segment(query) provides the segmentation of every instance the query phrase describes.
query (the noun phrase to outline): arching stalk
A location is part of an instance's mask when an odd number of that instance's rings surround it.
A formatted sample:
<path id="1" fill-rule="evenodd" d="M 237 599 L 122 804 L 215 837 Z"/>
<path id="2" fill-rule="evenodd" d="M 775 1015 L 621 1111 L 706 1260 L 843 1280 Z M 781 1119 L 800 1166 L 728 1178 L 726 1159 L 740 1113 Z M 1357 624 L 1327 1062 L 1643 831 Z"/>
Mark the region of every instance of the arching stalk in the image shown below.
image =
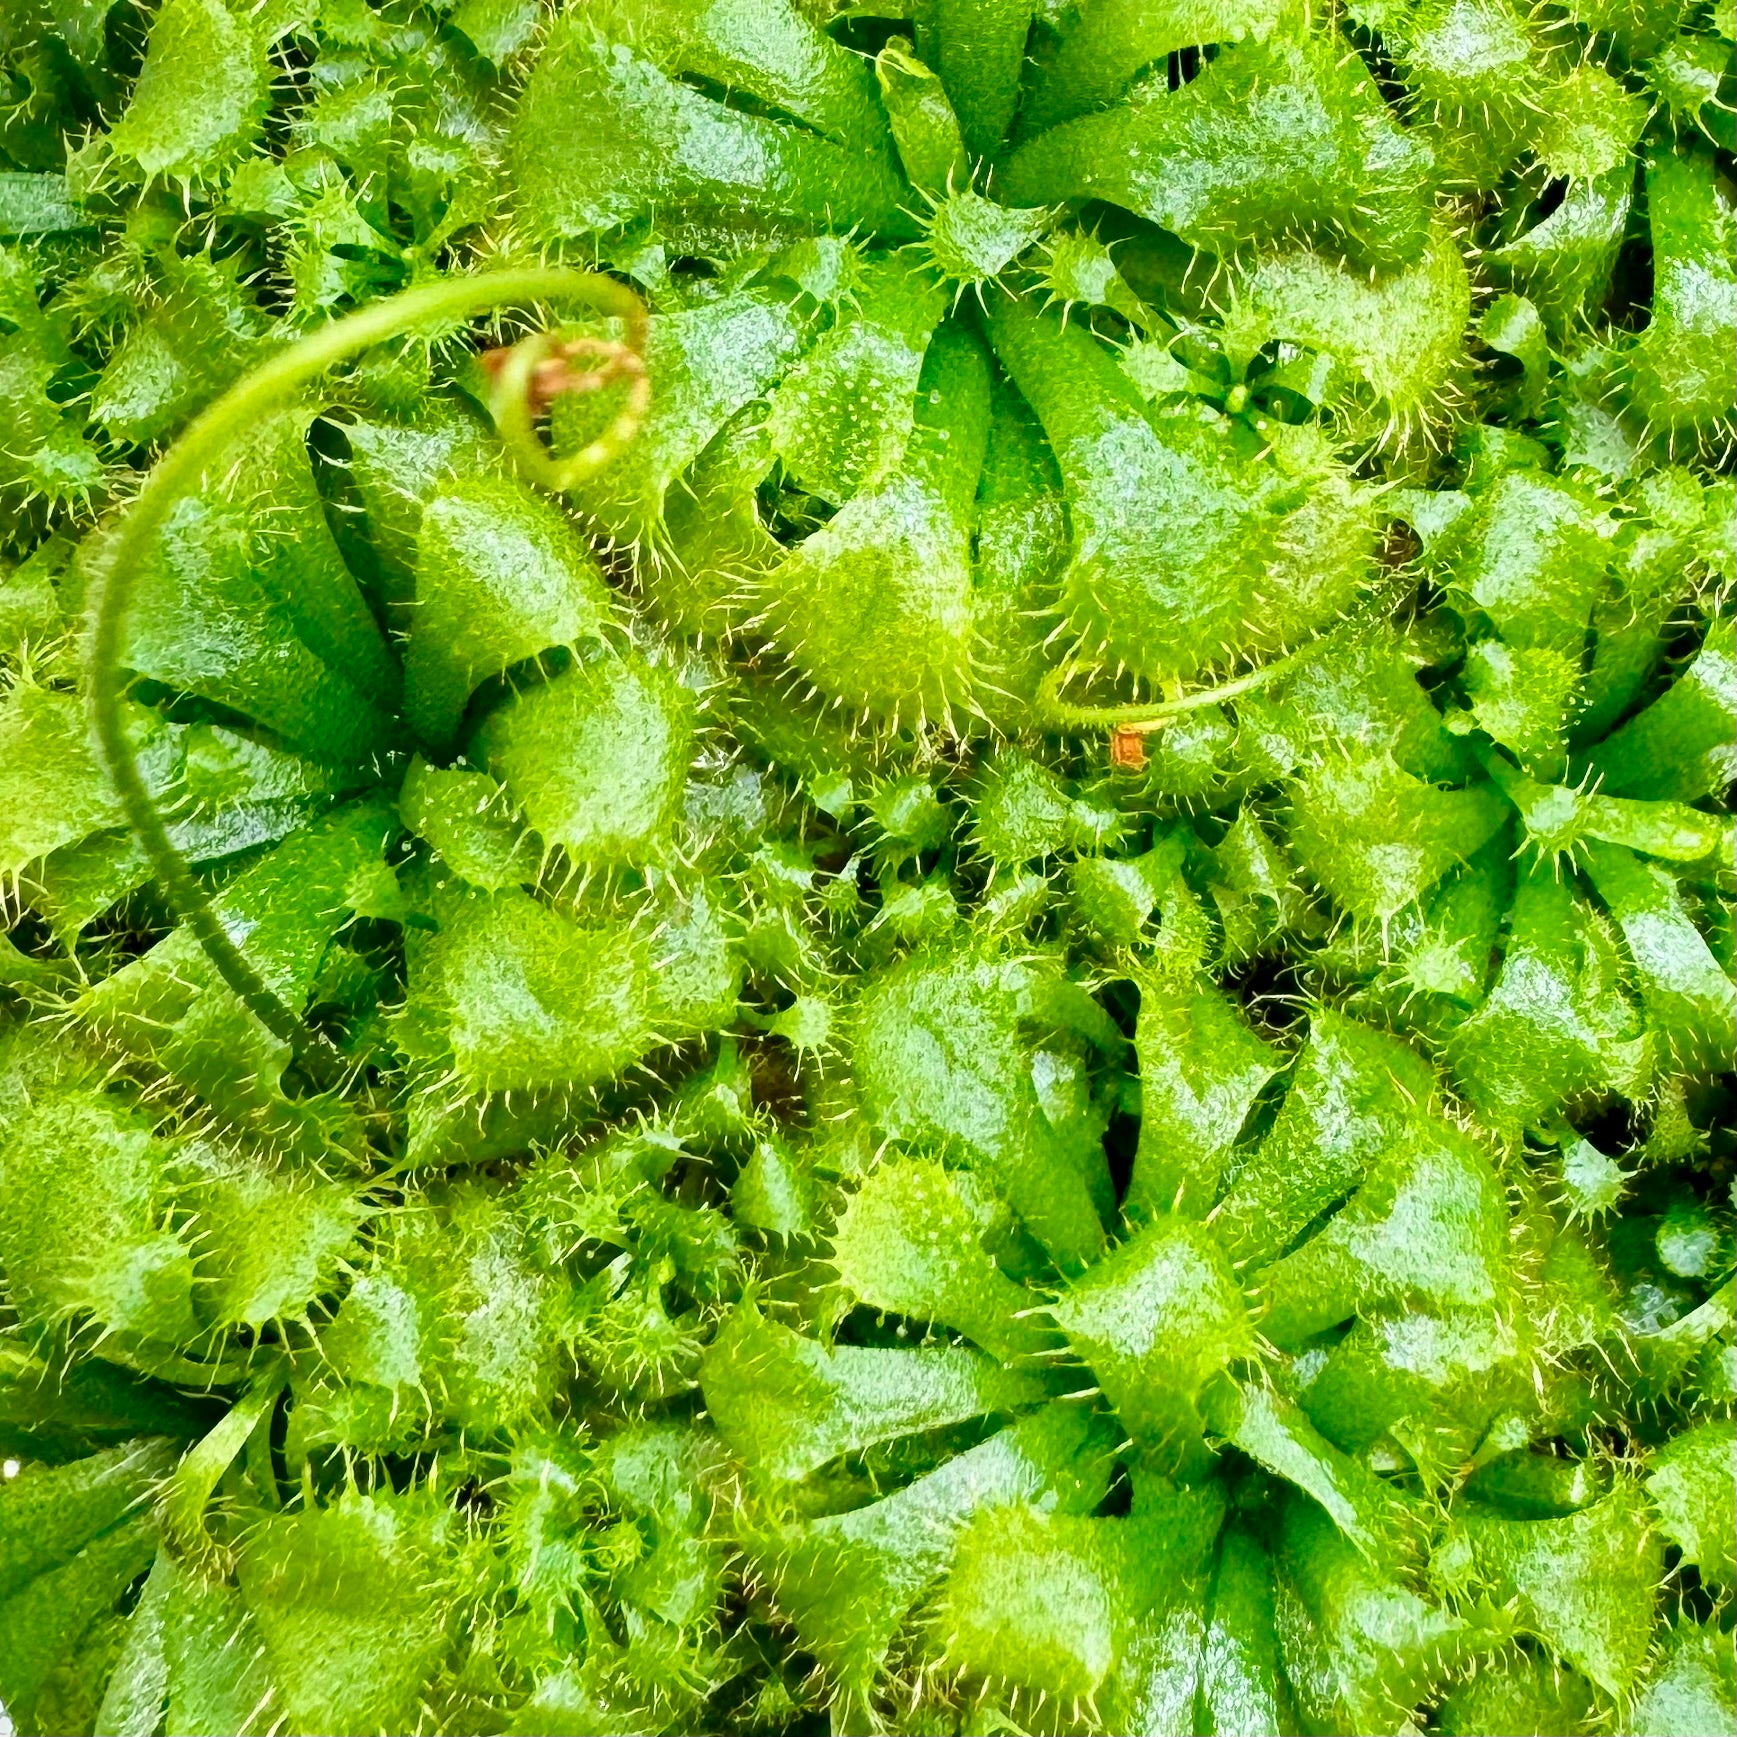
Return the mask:
<path id="1" fill-rule="evenodd" d="M 1301 653 L 1278 660 L 1218 686 L 1154 702 L 1109 706 L 1078 705 L 1059 699 L 1060 671 L 1050 673 L 1040 686 L 1039 707 L 1042 720 L 1052 728 L 1068 731 L 1088 731 L 1103 728 L 1134 734 L 1151 734 L 1185 713 L 1216 705 L 1263 686 L 1295 666 Z"/>
<path id="2" fill-rule="evenodd" d="M 1066 702 L 1059 695 L 1069 670 L 1053 669 L 1039 685 L 1035 708 L 1044 727 L 1062 733 L 1110 732 L 1111 761 L 1117 765 L 1136 769 L 1144 764 L 1143 738 L 1165 728 L 1180 716 L 1230 701 L 1290 675 L 1342 635 L 1348 624 L 1372 618 L 1393 605 L 1394 595 L 1389 586 L 1377 586 L 1360 607 L 1329 630 L 1268 663 L 1214 686 L 1187 693 L 1168 693 L 1162 700 L 1116 705 L 1091 705 Z"/>
<path id="3" fill-rule="evenodd" d="M 123 724 L 122 656 L 134 575 L 175 502 L 200 488 L 237 438 L 327 369 L 385 340 L 423 325 L 459 320 L 506 306 L 538 302 L 577 302 L 624 320 L 633 363 L 617 363 L 614 372 L 633 381 L 628 406 L 600 439 L 566 461 L 552 462 L 536 437 L 527 399 L 537 365 L 551 356 L 551 333 L 534 334 L 509 351 L 491 394 L 491 408 L 514 458 L 545 486 L 569 488 L 615 456 L 637 430 L 650 399 L 642 361 L 648 316 L 634 293 L 609 278 L 569 269 L 527 267 L 417 287 L 339 320 L 295 344 L 240 380 L 202 413 L 157 464 L 106 549 L 95 597 L 90 652 L 91 709 L 99 748 L 126 817 L 176 915 L 187 924 L 226 985 L 275 1037 L 286 1043 L 316 1085 L 330 1084 L 342 1065 L 337 1055 L 263 980 L 222 925 L 188 863 L 174 844 L 142 778 Z"/>
<path id="4" fill-rule="evenodd" d="M 1094 706 L 1069 703 L 1058 697 L 1063 671 L 1054 671 L 1039 685 L 1038 714 L 1048 728 L 1068 732 L 1091 732 L 1102 729 L 1110 732 L 1110 760 L 1117 767 L 1137 770 L 1145 764 L 1144 736 L 1162 729 L 1185 713 L 1213 706 L 1258 689 L 1296 667 L 1305 653 L 1318 648 L 1314 642 L 1294 653 L 1217 686 L 1146 703 L 1111 706 Z"/>

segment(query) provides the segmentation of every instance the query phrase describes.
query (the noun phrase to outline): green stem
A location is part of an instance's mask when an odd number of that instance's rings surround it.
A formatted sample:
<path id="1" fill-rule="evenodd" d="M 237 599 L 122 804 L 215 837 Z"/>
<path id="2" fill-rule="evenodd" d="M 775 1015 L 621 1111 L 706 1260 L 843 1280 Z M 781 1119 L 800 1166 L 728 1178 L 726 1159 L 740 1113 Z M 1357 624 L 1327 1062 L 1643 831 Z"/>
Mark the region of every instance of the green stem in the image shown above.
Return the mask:
<path id="1" fill-rule="evenodd" d="M 157 464 L 105 550 L 95 601 L 91 648 L 91 705 L 97 742 L 124 812 L 177 916 L 187 924 L 224 982 L 256 1018 L 293 1053 L 314 1085 L 330 1085 L 342 1070 L 341 1058 L 264 981 L 231 937 L 173 841 L 141 775 L 123 724 L 125 631 L 134 577 L 174 503 L 202 488 L 239 438 L 330 367 L 416 326 L 468 318 L 505 306 L 543 301 L 576 301 L 629 319 L 630 331 L 643 332 L 643 310 L 632 293 L 610 279 L 569 269 L 527 268 L 453 279 L 412 289 L 328 325 L 248 374 L 202 413 Z M 599 445 L 583 455 L 594 467 L 615 454 Z M 515 427 L 515 448 L 524 446 L 523 431 Z M 579 479 L 564 466 L 566 484 Z"/>
<path id="2" fill-rule="evenodd" d="M 1156 731 L 1181 714 L 1219 704 L 1264 686 L 1296 666 L 1316 645 L 1312 644 L 1245 675 L 1211 688 L 1153 703 L 1106 706 L 1075 705 L 1059 699 L 1062 671 L 1055 671 L 1045 678 L 1039 689 L 1038 708 L 1043 722 L 1057 729 L 1076 730 L 1114 729 L 1138 734 Z"/>

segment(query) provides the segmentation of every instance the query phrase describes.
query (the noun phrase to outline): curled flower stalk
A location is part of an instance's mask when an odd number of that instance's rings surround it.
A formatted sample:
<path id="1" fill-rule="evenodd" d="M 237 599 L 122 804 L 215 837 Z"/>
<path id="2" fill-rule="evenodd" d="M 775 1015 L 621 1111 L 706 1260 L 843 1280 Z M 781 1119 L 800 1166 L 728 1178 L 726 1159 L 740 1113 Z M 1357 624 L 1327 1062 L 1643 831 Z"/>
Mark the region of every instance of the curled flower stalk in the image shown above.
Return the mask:
<path id="1" fill-rule="evenodd" d="M 403 332 L 526 303 L 576 301 L 628 320 L 629 339 L 601 351 L 599 367 L 577 377 L 566 366 L 576 351 L 548 333 L 533 333 L 510 348 L 493 368 L 490 407 L 515 459 L 543 486 L 569 490 L 616 456 L 632 438 L 650 405 L 650 384 L 643 365 L 644 311 L 637 297 L 612 280 L 575 271 L 535 269 L 495 273 L 423 286 L 350 315 L 297 342 L 244 378 L 207 409 L 157 463 L 113 533 L 92 611 L 88 677 L 92 722 L 114 790 L 162 888 L 232 992 L 273 1035 L 288 1044 L 314 1081 L 334 1084 L 339 1059 L 261 977 L 226 930 L 175 843 L 143 778 L 123 721 L 124 682 L 122 669 L 133 573 L 177 500 L 196 493 L 233 445 L 262 415 L 289 401 L 332 368 Z M 623 376 L 634 382 L 628 402 L 606 432 L 580 452 L 554 464 L 532 428 L 533 404 L 562 391 L 591 390 Z"/>

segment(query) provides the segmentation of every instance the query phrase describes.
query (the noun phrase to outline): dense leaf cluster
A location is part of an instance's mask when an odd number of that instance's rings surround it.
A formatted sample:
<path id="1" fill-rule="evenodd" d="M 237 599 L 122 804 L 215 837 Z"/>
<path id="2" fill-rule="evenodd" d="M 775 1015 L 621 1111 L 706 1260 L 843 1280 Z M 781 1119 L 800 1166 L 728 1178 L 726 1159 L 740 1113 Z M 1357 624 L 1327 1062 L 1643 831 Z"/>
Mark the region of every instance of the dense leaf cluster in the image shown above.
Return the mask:
<path id="1" fill-rule="evenodd" d="M 19 1733 L 1292 1733 L 1729 1733 L 1734 1685 L 1733 890 L 1733 16 L 1730 0 L 870 0 L 14 0 L 0 12 L 0 1703 Z M 146 791 L 260 990 L 250 1012 L 159 881 L 92 730 L 87 620 L 116 571 L 115 532 L 156 459 L 227 387 L 394 291 L 540 261 L 600 268 L 645 300 L 650 327 L 520 306 L 494 324 L 422 318 L 255 418 L 127 564 L 121 725 Z M 553 323 L 570 359 L 509 427 L 499 342 Z"/>

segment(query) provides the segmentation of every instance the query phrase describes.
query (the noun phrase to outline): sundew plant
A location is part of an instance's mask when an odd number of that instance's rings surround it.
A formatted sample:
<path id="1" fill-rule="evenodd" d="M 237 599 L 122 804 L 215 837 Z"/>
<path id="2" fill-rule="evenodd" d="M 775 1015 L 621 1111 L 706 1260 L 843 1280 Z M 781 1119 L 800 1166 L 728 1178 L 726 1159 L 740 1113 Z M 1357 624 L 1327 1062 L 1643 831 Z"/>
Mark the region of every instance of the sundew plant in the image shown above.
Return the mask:
<path id="1" fill-rule="evenodd" d="M 0 1729 L 110 1737 L 1063 1737 L 1731 1737 L 1737 1434 L 1733 868 L 1736 16 L 1725 0 L 0 0 Z"/>

